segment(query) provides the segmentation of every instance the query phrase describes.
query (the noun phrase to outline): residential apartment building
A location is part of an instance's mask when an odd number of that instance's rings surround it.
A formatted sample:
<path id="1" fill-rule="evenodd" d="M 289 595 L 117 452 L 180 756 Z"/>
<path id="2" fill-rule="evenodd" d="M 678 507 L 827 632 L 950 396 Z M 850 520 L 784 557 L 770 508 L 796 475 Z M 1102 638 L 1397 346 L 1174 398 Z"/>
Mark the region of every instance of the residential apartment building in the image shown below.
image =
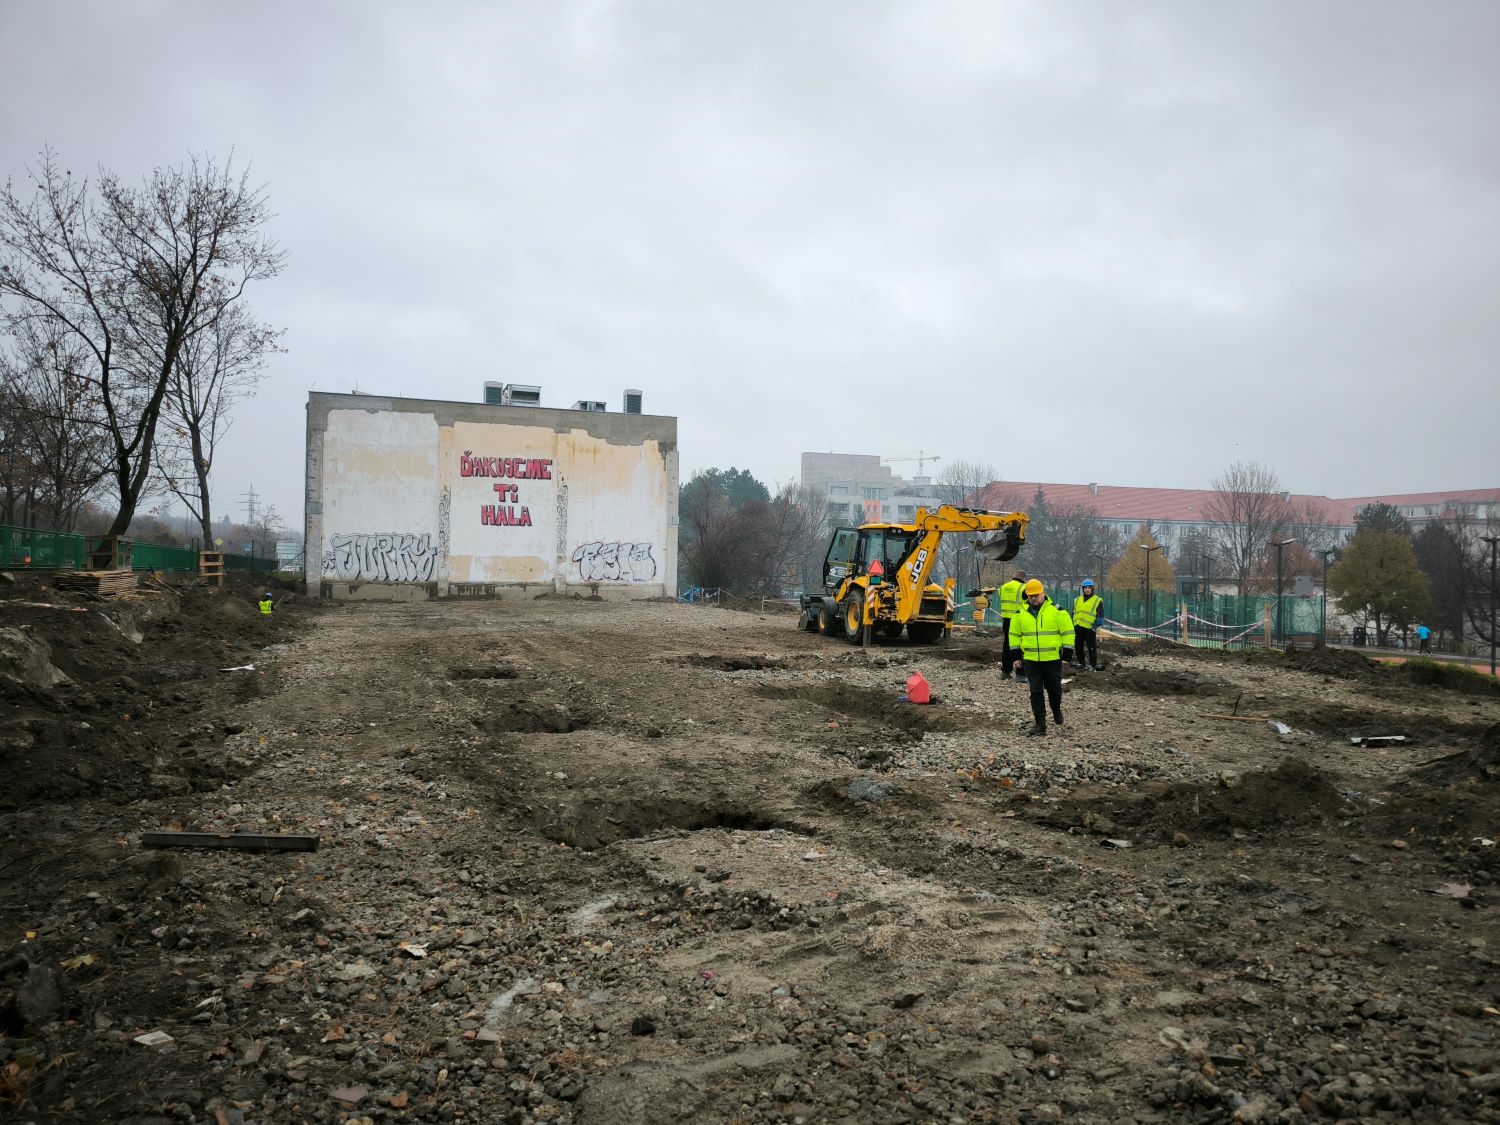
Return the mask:
<path id="1" fill-rule="evenodd" d="M 901 522 L 913 518 L 918 507 L 933 507 L 940 503 L 930 477 L 917 476 L 908 481 L 898 476 L 877 455 L 804 452 L 801 456 L 800 482 L 803 488 L 815 489 L 826 495 L 828 526 L 854 526 L 870 522 Z"/>

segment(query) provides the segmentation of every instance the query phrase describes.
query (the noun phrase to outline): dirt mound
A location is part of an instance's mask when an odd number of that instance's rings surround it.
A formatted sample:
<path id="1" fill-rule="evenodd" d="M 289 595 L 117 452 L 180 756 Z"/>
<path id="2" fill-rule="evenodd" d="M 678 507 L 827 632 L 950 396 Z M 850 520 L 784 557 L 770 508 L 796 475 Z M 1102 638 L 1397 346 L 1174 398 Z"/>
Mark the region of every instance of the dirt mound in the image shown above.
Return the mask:
<path id="1" fill-rule="evenodd" d="M 935 647 L 928 655 L 942 660 L 980 664 L 997 664 L 1003 661 L 1004 652 L 998 632 L 991 638 L 970 638 L 952 641 L 948 644 Z"/>
<path id="2" fill-rule="evenodd" d="M 1491 782 L 1500 780 L 1500 723 L 1491 726 L 1481 735 L 1477 746 L 1427 763 L 1411 771 L 1409 782 L 1433 785 L 1450 785 L 1472 780 Z"/>
<path id="3" fill-rule="evenodd" d="M 1421 659 L 1411 659 L 1388 670 L 1388 674 L 1412 684 L 1427 687 L 1435 687 L 1472 695 L 1491 696 L 1500 695 L 1500 682 L 1490 679 L 1487 674 L 1470 668 L 1466 665 Z"/>
<path id="4" fill-rule="evenodd" d="M 587 705 L 551 704 L 541 701 L 522 700 L 502 702 L 489 714 L 475 719 L 475 724 L 488 734 L 509 733 L 565 733 L 586 728 L 594 724 L 598 715 Z"/>
<path id="5" fill-rule="evenodd" d="M 44 641 L 16 628 L 0 628 L 0 690 L 21 691 L 45 690 L 67 680 L 67 676 L 51 663 L 49 646 Z"/>
<path id="6" fill-rule="evenodd" d="M 1214 696 L 1223 695 L 1234 690 L 1221 678 L 1190 673 L 1116 667 L 1105 675 L 1082 676 L 1075 680 L 1075 684 L 1097 689 L 1130 691 L 1138 694 L 1158 696 Z"/>
<path id="7" fill-rule="evenodd" d="M 797 688 L 763 687 L 759 693 L 766 697 L 801 700 L 855 719 L 863 719 L 913 740 L 921 739 L 928 731 L 961 731 L 989 725 L 977 716 L 949 709 L 936 697 L 931 705 L 916 705 L 903 701 L 899 691 L 855 687 L 841 683 L 826 683 Z"/>
<path id="8" fill-rule="evenodd" d="M 783 670 L 791 666 L 786 659 L 768 656 L 763 654 L 703 654 L 699 653 L 679 658 L 676 663 L 722 671 L 771 670 Z"/>
<path id="9" fill-rule="evenodd" d="M 1329 775 L 1299 760 L 1291 759 L 1271 771 L 1251 773 L 1233 785 L 1175 784 L 1147 795 L 1066 801 L 1036 818 L 1041 823 L 1064 828 L 1083 827 L 1107 836 L 1119 833 L 1169 840 L 1180 832 L 1192 838 L 1225 836 L 1238 832 L 1262 835 L 1283 827 L 1314 823 L 1345 813 L 1345 801 Z"/>
<path id="10" fill-rule="evenodd" d="M 1345 649 L 1323 647 L 1310 649 L 1294 649 L 1287 652 L 1284 658 L 1286 666 L 1300 671 L 1346 679 L 1373 679 L 1381 670 L 1377 663 L 1358 653 Z"/>
<path id="11" fill-rule="evenodd" d="M 258 671 L 227 673 L 221 669 L 254 664 L 256 650 L 290 635 L 295 617 L 282 613 L 263 621 L 243 594 L 201 590 L 182 594 L 150 592 L 120 603 L 79 603 L 58 591 L 47 591 L 41 604 L 0 603 L 0 634 L 12 640 L 0 646 L 14 658 L 3 662 L 15 673 L 0 684 L 0 774 L 8 779 L 0 794 L 0 808 L 14 808 L 36 801 L 99 795 L 117 801 L 213 789 L 248 769 L 247 760 L 225 741 L 231 733 L 220 718 L 228 707 L 256 697 L 269 686 Z"/>

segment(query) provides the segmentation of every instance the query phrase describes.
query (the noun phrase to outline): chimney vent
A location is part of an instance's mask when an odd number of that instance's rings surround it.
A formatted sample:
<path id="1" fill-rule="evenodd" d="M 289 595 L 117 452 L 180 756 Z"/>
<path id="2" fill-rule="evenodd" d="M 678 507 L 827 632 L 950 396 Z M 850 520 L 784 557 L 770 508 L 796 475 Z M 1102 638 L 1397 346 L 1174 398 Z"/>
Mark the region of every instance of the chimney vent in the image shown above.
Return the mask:
<path id="1" fill-rule="evenodd" d="M 624 393 L 623 406 L 624 413 L 638 415 L 642 413 L 642 392 L 638 389 L 626 389 Z"/>

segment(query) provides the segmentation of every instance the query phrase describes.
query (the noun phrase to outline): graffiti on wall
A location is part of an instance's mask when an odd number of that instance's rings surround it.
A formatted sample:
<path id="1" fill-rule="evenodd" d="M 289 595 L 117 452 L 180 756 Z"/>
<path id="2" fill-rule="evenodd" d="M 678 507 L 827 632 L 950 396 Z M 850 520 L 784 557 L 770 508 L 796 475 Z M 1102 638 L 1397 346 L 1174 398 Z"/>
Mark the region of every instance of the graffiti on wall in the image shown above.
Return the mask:
<path id="1" fill-rule="evenodd" d="M 657 577 L 657 565 L 652 554 L 652 544 L 648 542 L 596 542 L 581 544 L 573 553 L 572 560 L 578 567 L 580 579 L 586 582 L 610 581 L 617 582 L 649 582 Z"/>
<path id="2" fill-rule="evenodd" d="M 532 521 L 529 505 L 521 503 L 521 486 L 507 481 L 552 480 L 553 458 L 501 457 L 476 456 L 466 449 L 459 458 L 460 477 L 501 478 L 492 487 L 496 495 L 496 503 L 481 504 L 479 513 L 481 526 L 532 526 Z"/>
<path id="3" fill-rule="evenodd" d="M 368 534 L 335 534 L 330 537 L 330 548 L 323 557 L 323 573 L 344 580 L 391 582 L 426 582 L 432 579 L 438 552 L 432 544 L 430 534 L 372 533 Z"/>

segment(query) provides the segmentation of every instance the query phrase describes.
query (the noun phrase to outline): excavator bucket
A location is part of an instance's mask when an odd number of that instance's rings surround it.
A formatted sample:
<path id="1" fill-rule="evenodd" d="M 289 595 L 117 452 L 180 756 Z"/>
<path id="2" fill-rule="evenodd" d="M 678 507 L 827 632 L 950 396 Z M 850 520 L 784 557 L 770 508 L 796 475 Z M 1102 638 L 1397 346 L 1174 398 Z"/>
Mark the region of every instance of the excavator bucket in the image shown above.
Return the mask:
<path id="1" fill-rule="evenodd" d="M 976 548 L 981 557 L 991 561 L 1009 561 L 1017 555 L 1024 541 L 1024 532 L 1013 526 L 987 540 L 982 540 L 976 544 Z"/>

